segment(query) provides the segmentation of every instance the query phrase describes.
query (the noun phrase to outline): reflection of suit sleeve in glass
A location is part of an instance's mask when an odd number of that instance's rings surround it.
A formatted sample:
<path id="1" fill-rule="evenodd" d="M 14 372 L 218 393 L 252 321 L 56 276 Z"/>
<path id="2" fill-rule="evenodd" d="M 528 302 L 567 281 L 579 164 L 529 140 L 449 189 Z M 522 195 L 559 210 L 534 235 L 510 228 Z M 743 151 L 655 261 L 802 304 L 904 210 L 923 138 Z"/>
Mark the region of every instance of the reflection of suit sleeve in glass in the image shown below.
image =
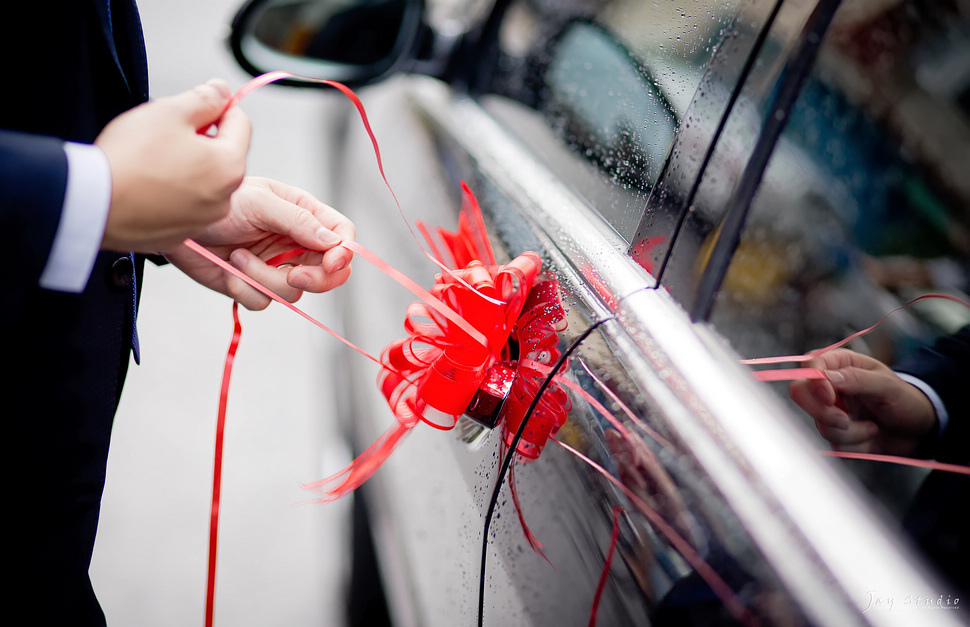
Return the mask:
<path id="1" fill-rule="evenodd" d="M 929 474 L 910 505 L 904 520 L 904 527 L 913 541 L 953 588 L 938 591 L 944 593 L 970 594 L 970 509 L 966 506 L 970 498 L 970 476 L 936 470 Z M 941 461 L 965 465 L 970 463 L 970 324 L 953 335 L 941 338 L 931 346 L 925 347 L 896 367 L 897 371 L 912 375 L 931 385 L 943 402 L 949 417 L 946 427 L 933 444 L 921 453 Z"/>
<path id="2" fill-rule="evenodd" d="M 895 366 L 895 370 L 914 376 L 926 382 L 936 391 L 946 408 L 949 418 L 945 431 L 941 433 L 935 449 L 929 452 L 935 459 L 956 463 L 970 463 L 970 324 L 952 335 L 943 337 L 931 346 L 920 349 L 911 357 Z"/>

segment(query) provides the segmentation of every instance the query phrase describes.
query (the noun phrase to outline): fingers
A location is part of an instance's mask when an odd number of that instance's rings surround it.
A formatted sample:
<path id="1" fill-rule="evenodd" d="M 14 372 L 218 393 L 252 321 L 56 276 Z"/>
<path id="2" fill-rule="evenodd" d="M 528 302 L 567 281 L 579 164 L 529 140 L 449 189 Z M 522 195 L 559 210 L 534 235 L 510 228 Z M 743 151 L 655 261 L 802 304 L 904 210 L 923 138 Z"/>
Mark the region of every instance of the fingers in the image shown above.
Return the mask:
<path id="1" fill-rule="evenodd" d="M 168 101 L 179 110 L 183 118 L 194 129 L 205 129 L 218 121 L 228 103 L 230 96 L 229 87 L 223 81 L 213 80 L 170 97 Z"/>
<path id="2" fill-rule="evenodd" d="M 859 452 L 889 452 L 895 454 L 910 454 L 924 434 L 932 431 L 936 424 L 935 412 L 924 395 L 901 379 L 886 365 L 874 358 L 841 348 L 819 356 L 806 364 L 823 369 L 826 379 L 794 382 L 789 387 L 791 398 L 812 417 L 820 434 L 837 450 Z"/>
<path id="3" fill-rule="evenodd" d="M 353 252 L 344 247 L 336 247 L 326 252 L 324 259 L 324 267 L 329 269 L 332 272 L 337 272 L 349 266 L 353 258 Z M 353 223 L 338 212 L 330 207 L 326 207 L 329 213 L 335 214 L 336 222 L 331 228 L 343 241 L 354 241 L 356 237 L 356 229 Z"/>
<path id="4" fill-rule="evenodd" d="M 300 299 L 304 291 L 325 292 L 341 285 L 349 279 L 351 271 L 350 266 L 336 273 L 328 272 L 318 265 L 299 266 L 293 267 L 286 265 L 276 268 L 268 265 L 255 255 L 246 249 L 238 249 L 229 256 L 232 264 L 255 281 L 288 302 L 294 303 Z M 226 293 L 246 308 L 255 311 L 264 309 L 274 300 L 236 276 L 226 274 Z"/>
<path id="5" fill-rule="evenodd" d="M 278 197 L 270 196 L 263 217 L 267 230 L 289 236 L 298 244 L 310 250 L 321 251 L 326 251 L 336 246 L 342 241 L 342 237 L 337 233 L 323 225 L 317 217 L 309 210 Z"/>
<path id="6" fill-rule="evenodd" d="M 838 397 L 829 381 L 825 380 L 801 380 L 792 382 L 789 388 L 789 395 L 803 410 L 819 424 L 842 429 L 847 428 L 851 421 L 849 414 L 837 404 Z"/>
<path id="7" fill-rule="evenodd" d="M 188 125 L 197 132 L 204 132 L 221 143 L 228 144 L 227 150 L 243 154 L 248 151 L 251 135 L 251 126 L 247 116 L 239 108 L 233 107 L 227 109 L 231 96 L 231 90 L 225 81 L 214 79 L 169 98 L 170 105 L 175 107 Z"/>
<path id="8" fill-rule="evenodd" d="M 879 430 L 878 426 L 872 421 L 853 418 L 845 408 L 844 404 L 840 403 L 833 386 L 829 380 L 804 380 L 793 382 L 789 388 L 790 396 L 814 421 L 819 434 L 832 445 L 835 450 L 865 452 L 870 448 Z"/>
<path id="9" fill-rule="evenodd" d="M 248 153 L 251 137 L 251 124 L 248 117 L 241 109 L 231 108 L 223 114 L 215 134 L 213 137 L 231 152 L 244 155 Z M 241 175 L 238 183 L 242 182 Z"/>
<path id="10" fill-rule="evenodd" d="M 789 388 L 790 396 L 814 421 L 819 434 L 837 450 L 862 450 L 868 447 L 879 430 L 877 425 L 870 421 L 853 418 L 837 393 L 831 381 L 824 379 L 794 381 Z"/>
<path id="11" fill-rule="evenodd" d="M 239 269 L 254 280 L 285 300 L 292 303 L 299 300 L 304 291 L 325 292 L 341 285 L 349 279 L 352 270 L 349 266 L 335 273 L 328 272 L 318 265 L 273 268 L 246 249 L 238 249 L 230 255 L 230 261 Z M 237 277 L 228 274 L 226 286 L 229 295 L 249 310 L 261 310 L 267 307 L 272 299 Z"/>
<path id="12" fill-rule="evenodd" d="M 821 436 L 827 440 L 835 450 L 845 451 L 868 452 L 872 447 L 873 441 L 879 433 L 879 428 L 873 421 L 852 421 L 843 428 L 816 422 L 816 426 Z"/>
<path id="13" fill-rule="evenodd" d="M 111 171 L 111 202 L 102 244 L 103 249 L 155 252 L 169 248 L 186 237 L 196 235 L 226 215 L 231 208 L 231 195 L 244 178 L 251 126 L 245 114 L 235 108 L 222 115 L 229 98 L 228 85 L 212 82 L 173 96 L 142 104 L 114 118 L 99 134 L 95 141 L 107 158 Z M 219 121 L 219 129 L 212 136 L 200 135 L 197 131 Z"/>
<path id="14" fill-rule="evenodd" d="M 351 267 L 347 266 L 336 272 L 327 271 L 323 266 L 306 265 L 296 267 L 290 270 L 287 279 L 288 284 L 294 288 L 315 293 L 322 293 L 338 287 L 347 281 L 351 274 Z"/>
<path id="15" fill-rule="evenodd" d="M 310 250 L 327 251 L 338 245 L 341 241 L 355 238 L 355 227 L 346 217 L 303 190 L 268 179 L 249 177 L 246 188 L 247 196 L 241 203 L 264 230 L 288 236 L 298 244 Z M 346 256 L 350 252 L 345 250 L 339 256 Z M 337 250 L 333 256 L 338 257 Z M 331 268 L 335 271 L 341 268 Z"/>
<path id="16" fill-rule="evenodd" d="M 220 97 L 228 101 L 231 97 L 231 89 L 229 85 L 224 79 L 215 78 L 206 81 L 203 86 L 212 88 L 217 92 Z"/>
<path id="17" fill-rule="evenodd" d="M 234 202 L 260 232 L 279 234 L 311 252 L 297 257 L 292 264 L 298 266 L 287 273 L 289 285 L 296 289 L 317 292 L 327 291 L 344 283 L 349 277 L 353 252 L 339 245 L 342 241 L 354 240 L 356 233 L 353 223 L 340 213 L 302 190 L 271 180 L 251 177 L 247 179 L 242 192 L 234 197 Z"/>
<path id="18" fill-rule="evenodd" d="M 829 411 L 833 405 L 837 405 L 841 398 L 857 396 L 881 398 L 891 392 L 895 377 L 888 367 L 875 359 L 850 350 L 837 349 L 818 356 L 805 363 L 806 367 L 820 368 L 824 373 L 827 379 L 796 381 L 790 385 L 789 392 L 793 400 L 814 417 L 818 414 L 828 413 L 833 417 L 836 412 Z"/>
<path id="19" fill-rule="evenodd" d="M 288 268 L 274 268 L 268 265 L 247 249 L 237 249 L 231 253 L 230 258 L 231 263 L 248 276 L 288 302 L 296 302 L 302 295 L 303 291 L 290 285 L 287 280 Z M 231 275 L 227 276 L 227 288 L 229 295 L 249 310 L 263 310 L 272 302 L 270 298 L 249 285 L 237 277 Z"/>
<path id="20" fill-rule="evenodd" d="M 841 395 L 865 396 L 875 399 L 886 399 L 892 395 L 895 385 L 898 385 L 897 378 L 887 367 L 880 364 L 877 368 L 851 366 L 838 369 L 827 370 L 826 375 L 837 393 Z"/>

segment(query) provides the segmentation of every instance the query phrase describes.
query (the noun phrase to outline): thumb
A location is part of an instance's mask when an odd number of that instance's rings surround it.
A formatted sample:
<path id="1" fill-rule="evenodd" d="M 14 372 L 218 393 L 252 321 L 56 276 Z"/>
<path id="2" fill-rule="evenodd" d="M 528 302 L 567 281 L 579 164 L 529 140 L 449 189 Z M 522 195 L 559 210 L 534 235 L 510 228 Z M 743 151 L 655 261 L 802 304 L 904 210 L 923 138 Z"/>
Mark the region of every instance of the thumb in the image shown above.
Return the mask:
<path id="1" fill-rule="evenodd" d="M 212 80 L 171 97 L 173 104 L 178 108 L 186 122 L 196 129 L 205 130 L 211 125 L 219 121 L 231 96 L 230 89 L 224 81 Z"/>
<path id="2" fill-rule="evenodd" d="M 888 394 L 890 390 L 890 382 L 883 372 L 856 367 L 847 367 L 839 369 L 825 370 L 827 379 L 831 382 L 836 391 L 841 395 L 849 395 L 882 397 Z"/>

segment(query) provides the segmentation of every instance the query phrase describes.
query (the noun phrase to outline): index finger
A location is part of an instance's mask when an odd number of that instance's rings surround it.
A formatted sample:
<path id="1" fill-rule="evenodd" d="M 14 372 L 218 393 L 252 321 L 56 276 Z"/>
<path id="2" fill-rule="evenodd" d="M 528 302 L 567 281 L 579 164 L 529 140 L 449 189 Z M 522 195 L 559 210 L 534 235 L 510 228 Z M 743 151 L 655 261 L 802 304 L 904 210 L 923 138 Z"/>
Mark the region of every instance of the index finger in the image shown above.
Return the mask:
<path id="1" fill-rule="evenodd" d="M 332 249 L 345 239 L 353 239 L 355 231 L 352 223 L 339 212 L 322 202 L 306 191 L 269 179 L 254 178 L 253 182 L 260 193 L 262 208 L 254 217 L 268 230 L 289 236 L 293 241 L 310 250 L 325 251 Z"/>
<path id="2" fill-rule="evenodd" d="M 801 380 L 793 381 L 789 387 L 789 394 L 792 400 L 804 411 L 818 423 L 839 428 L 846 428 L 850 421 L 849 415 L 836 404 L 837 396 L 833 387 L 829 381 L 824 380 Z"/>
<path id="3" fill-rule="evenodd" d="M 354 224 L 343 215 L 328 206 L 324 205 L 326 215 L 322 217 L 322 221 L 339 237 L 341 242 L 352 241 L 356 238 L 356 229 Z M 326 251 L 322 263 L 323 267 L 332 272 L 337 272 L 349 266 L 355 254 L 348 247 L 338 245 Z"/>
<path id="4" fill-rule="evenodd" d="M 849 367 L 867 367 L 870 358 L 851 350 L 847 349 L 839 348 L 820 354 L 805 362 L 805 367 L 814 367 L 823 370 L 834 370 Z"/>
<path id="5" fill-rule="evenodd" d="M 306 194 L 297 198 L 294 205 L 308 212 L 318 221 L 322 228 L 316 230 L 313 237 L 320 241 L 327 242 L 323 247 L 317 246 L 316 250 L 325 250 L 321 264 L 328 272 L 335 273 L 347 268 L 353 259 L 353 252 L 346 247 L 338 245 L 342 242 L 355 240 L 356 234 L 356 227 L 349 219 L 340 212 L 310 195 Z M 306 246 L 310 246 L 309 239 L 303 240 L 299 232 L 293 232 L 289 235 L 296 241 Z"/>

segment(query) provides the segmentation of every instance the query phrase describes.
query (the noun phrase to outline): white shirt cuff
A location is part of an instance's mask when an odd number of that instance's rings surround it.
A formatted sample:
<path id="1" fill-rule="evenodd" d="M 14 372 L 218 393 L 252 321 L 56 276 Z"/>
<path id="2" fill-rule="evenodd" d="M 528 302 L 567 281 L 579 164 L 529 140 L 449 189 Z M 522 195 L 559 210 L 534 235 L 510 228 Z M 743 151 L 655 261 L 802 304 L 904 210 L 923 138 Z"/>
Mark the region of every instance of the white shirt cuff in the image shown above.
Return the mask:
<path id="1" fill-rule="evenodd" d="M 49 255 L 39 282 L 41 287 L 53 290 L 77 293 L 83 291 L 87 283 L 102 242 L 111 200 L 111 176 L 110 167 L 106 157 L 99 147 L 93 145 L 65 142 L 64 149 L 68 163 L 67 183 L 61 216 Z"/>
<path id="2" fill-rule="evenodd" d="M 906 382 L 916 387 L 929 399 L 935 410 L 939 423 L 938 433 L 943 433 L 948 423 L 948 413 L 942 400 L 934 389 L 924 381 L 911 375 L 897 372 L 896 375 Z"/>

